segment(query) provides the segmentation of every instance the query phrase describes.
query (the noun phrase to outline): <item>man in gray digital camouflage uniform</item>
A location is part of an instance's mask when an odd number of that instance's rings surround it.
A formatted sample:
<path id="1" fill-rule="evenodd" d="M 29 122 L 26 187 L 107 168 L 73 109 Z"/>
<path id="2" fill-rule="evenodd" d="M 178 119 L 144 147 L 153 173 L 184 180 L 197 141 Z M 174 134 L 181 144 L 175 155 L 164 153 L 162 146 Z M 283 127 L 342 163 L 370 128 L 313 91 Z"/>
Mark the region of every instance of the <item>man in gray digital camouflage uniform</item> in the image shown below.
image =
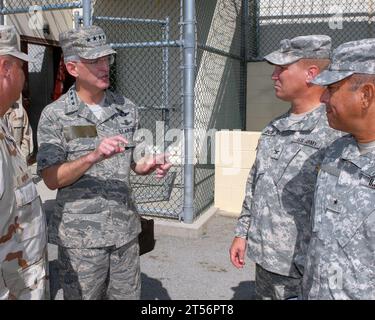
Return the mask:
<path id="1" fill-rule="evenodd" d="M 50 220 L 49 227 L 50 242 L 58 245 L 58 256 L 60 280 L 65 299 L 140 299 L 140 274 L 138 236 L 141 230 L 140 219 L 133 202 L 129 182 L 130 169 L 142 175 L 155 171 L 158 178 L 165 176 L 171 165 L 162 155 L 137 162 L 133 162 L 133 149 L 128 143 L 132 141 L 139 122 L 137 108 L 129 99 L 109 91 L 109 67 L 113 60 L 115 52 L 106 42 L 106 36 L 101 28 L 93 26 L 60 33 L 60 40 L 67 70 L 76 80 L 75 85 L 64 95 L 43 110 L 38 127 L 38 137 L 39 151 L 37 156 L 38 170 L 49 189 L 58 189 L 55 210 Z"/>
<path id="2" fill-rule="evenodd" d="M 7 299 L 33 300 L 48 299 L 48 279 L 47 238 L 46 223 L 39 196 L 31 174 L 27 167 L 25 160 L 14 138 L 7 127 L 6 112 L 19 98 L 24 85 L 25 76 L 23 70 L 23 64 L 31 60 L 29 56 L 19 51 L 17 39 L 16 30 L 13 26 L 0 26 L 0 300 Z"/>
<path id="3" fill-rule="evenodd" d="M 333 53 L 332 62 L 328 70 L 319 75 L 313 82 L 318 85 L 327 86 L 321 99 L 327 106 L 327 116 L 329 124 L 332 128 L 350 133 L 335 141 L 328 149 L 319 171 L 315 193 L 312 215 L 312 234 L 307 256 L 303 284 L 303 299 L 375 299 L 375 39 L 365 39 L 341 44 Z"/>
<path id="4" fill-rule="evenodd" d="M 294 299 L 300 294 L 304 261 L 309 233 L 308 225 L 318 167 L 322 161 L 325 148 L 341 134 L 328 126 L 324 105 L 320 104 L 320 97 L 324 89 L 310 82 L 320 71 L 328 66 L 331 43 L 330 37 L 323 35 L 311 35 L 282 40 L 280 49 L 266 56 L 265 60 L 276 66 L 272 75 L 276 96 L 280 99 L 292 103 L 288 112 L 275 119 L 263 130 L 258 143 L 256 160 L 250 172 L 246 187 L 246 194 L 230 251 L 230 259 L 237 268 L 243 268 L 247 241 L 249 258 L 256 263 L 255 291 L 258 299 Z"/>

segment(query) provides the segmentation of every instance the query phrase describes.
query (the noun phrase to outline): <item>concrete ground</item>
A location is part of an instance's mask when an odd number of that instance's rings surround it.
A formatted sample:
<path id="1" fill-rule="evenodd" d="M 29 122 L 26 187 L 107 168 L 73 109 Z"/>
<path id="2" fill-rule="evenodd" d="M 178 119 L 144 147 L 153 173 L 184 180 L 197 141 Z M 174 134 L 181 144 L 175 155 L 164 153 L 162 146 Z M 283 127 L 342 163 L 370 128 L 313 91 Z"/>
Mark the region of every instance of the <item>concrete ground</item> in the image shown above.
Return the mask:
<path id="1" fill-rule="evenodd" d="M 254 298 L 254 264 L 248 261 L 243 270 L 238 270 L 230 264 L 228 252 L 233 236 L 236 219 L 216 214 L 208 221 L 204 233 L 193 239 L 184 237 L 182 232 L 180 236 L 173 236 L 158 233 L 156 227 L 156 245 L 154 251 L 141 256 L 142 288 L 141 299 L 154 300 L 203 300 L 207 299 L 228 300 L 235 299 L 241 300 Z M 57 256 L 57 247 L 50 244 L 49 249 L 51 298 L 58 300 L 63 299 L 57 280 L 58 271 L 56 262 Z M 37 186 L 47 213 L 52 210 L 56 193 L 47 189 L 43 182 L 36 177 L 34 178 L 38 181 Z"/>

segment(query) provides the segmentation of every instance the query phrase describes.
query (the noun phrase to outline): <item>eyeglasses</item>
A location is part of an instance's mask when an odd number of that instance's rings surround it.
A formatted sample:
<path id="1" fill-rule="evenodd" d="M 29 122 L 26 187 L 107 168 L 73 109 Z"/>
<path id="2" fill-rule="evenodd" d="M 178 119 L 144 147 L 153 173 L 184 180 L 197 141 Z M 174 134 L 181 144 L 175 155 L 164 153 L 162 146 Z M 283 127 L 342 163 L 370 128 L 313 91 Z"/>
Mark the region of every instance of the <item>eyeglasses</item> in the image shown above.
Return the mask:
<path id="1" fill-rule="evenodd" d="M 82 57 L 79 61 L 84 64 L 94 65 L 98 65 L 101 63 L 105 63 L 111 65 L 114 63 L 115 59 L 114 55 L 107 55 L 109 56 L 105 56 L 95 59 L 82 59 Z"/>

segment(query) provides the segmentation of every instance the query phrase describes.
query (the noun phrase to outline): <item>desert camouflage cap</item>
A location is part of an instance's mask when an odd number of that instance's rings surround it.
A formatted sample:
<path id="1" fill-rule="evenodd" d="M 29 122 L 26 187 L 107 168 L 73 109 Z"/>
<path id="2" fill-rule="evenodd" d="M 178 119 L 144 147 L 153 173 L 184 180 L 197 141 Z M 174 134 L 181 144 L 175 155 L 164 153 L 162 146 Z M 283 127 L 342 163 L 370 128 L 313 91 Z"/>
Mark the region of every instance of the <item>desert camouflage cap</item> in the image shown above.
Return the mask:
<path id="1" fill-rule="evenodd" d="M 15 27 L 10 25 L 0 25 L 0 56 L 6 55 L 10 55 L 18 58 L 24 61 L 32 61 L 31 57 L 24 53 L 19 51 L 17 33 Z"/>
<path id="2" fill-rule="evenodd" d="M 312 83 L 324 86 L 340 81 L 356 73 L 365 74 L 375 74 L 375 38 L 369 38 L 345 43 L 336 48 L 333 52 L 331 64 L 328 69 L 324 71 L 315 78 Z"/>
<path id="3" fill-rule="evenodd" d="M 330 55 L 331 45 L 331 38 L 326 35 L 309 35 L 307 36 L 299 36 L 292 39 L 285 39 L 280 41 L 280 49 L 273 52 L 265 56 L 264 59 L 273 64 L 278 65 L 284 65 L 293 63 L 301 59 L 329 59 Z"/>
<path id="4" fill-rule="evenodd" d="M 95 59 L 117 53 L 105 42 L 107 41 L 106 36 L 104 32 L 100 27 L 96 26 L 91 26 L 87 27 L 82 27 L 78 30 L 73 29 L 59 34 L 59 41 L 62 48 L 65 60 L 71 57 L 80 57 L 86 59 Z"/>

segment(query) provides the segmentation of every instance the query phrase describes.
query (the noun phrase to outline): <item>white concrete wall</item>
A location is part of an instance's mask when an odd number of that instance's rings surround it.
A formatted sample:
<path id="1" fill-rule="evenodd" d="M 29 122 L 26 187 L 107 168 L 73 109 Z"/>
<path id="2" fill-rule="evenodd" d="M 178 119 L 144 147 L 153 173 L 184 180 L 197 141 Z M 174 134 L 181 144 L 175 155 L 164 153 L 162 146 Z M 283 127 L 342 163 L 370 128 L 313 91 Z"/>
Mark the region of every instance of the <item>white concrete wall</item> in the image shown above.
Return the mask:
<path id="1" fill-rule="evenodd" d="M 259 132 L 221 131 L 216 133 L 215 154 L 215 207 L 226 212 L 227 215 L 238 216 L 241 211 L 243 201 L 245 194 L 245 188 L 248 175 L 255 159 L 256 148 L 259 137 Z"/>

